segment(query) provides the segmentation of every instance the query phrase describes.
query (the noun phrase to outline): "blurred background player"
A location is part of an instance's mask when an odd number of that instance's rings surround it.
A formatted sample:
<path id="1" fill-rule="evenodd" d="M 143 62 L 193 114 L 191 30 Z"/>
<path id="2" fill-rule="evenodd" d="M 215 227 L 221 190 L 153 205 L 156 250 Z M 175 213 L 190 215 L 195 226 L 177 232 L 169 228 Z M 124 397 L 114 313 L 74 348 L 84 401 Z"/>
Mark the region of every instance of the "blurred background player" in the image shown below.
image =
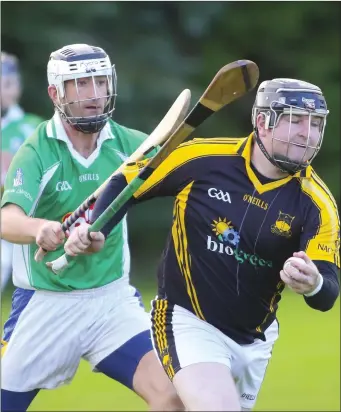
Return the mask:
<path id="1" fill-rule="evenodd" d="M 13 156 L 24 141 L 34 131 L 37 126 L 43 119 L 33 114 L 25 113 L 23 109 L 20 107 L 19 102 L 22 92 L 22 85 L 18 60 L 15 56 L 1 51 L 1 147 L 1 196 L 3 191 L 3 187 L 8 169 Z M 13 244 L 1 239 L 1 291 L 4 290 L 11 276 L 12 270 Z"/>

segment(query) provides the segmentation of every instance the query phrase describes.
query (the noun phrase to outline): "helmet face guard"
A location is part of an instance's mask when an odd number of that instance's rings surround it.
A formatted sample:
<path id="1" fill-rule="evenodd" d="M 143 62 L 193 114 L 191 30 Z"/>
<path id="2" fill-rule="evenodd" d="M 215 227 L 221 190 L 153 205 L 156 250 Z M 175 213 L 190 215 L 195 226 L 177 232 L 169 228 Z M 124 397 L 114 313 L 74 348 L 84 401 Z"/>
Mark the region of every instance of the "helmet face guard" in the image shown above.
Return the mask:
<path id="1" fill-rule="evenodd" d="M 111 65 L 109 58 L 103 49 L 86 45 L 70 45 L 51 54 L 51 58 L 48 64 L 48 76 L 49 84 L 56 87 L 58 97 L 58 101 L 54 103 L 56 108 L 64 119 L 77 130 L 83 133 L 88 134 L 99 132 L 105 125 L 111 116 L 115 108 L 117 81 L 115 67 Z M 92 98 L 81 98 L 78 81 L 85 78 L 90 82 L 92 90 L 89 94 Z M 75 112 L 75 108 L 80 108 L 92 105 L 95 109 L 95 114 L 87 116 L 77 116 Z M 69 100 L 67 94 L 65 84 L 66 80 L 74 82 L 77 98 Z M 104 94 L 98 89 L 97 83 L 99 75 L 106 83 L 106 93 Z"/>
<path id="2" fill-rule="evenodd" d="M 255 137 L 257 143 L 268 160 L 282 171 L 291 174 L 293 174 L 306 168 L 312 161 L 320 150 L 322 144 L 326 123 L 326 118 L 328 113 L 325 100 L 320 89 L 314 85 L 296 80 L 287 79 L 276 79 L 267 83 L 262 91 L 260 86 L 252 113 L 252 122 L 255 129 Z M 271 152 L 266 150 L 258 134 L 256 123 L 257 117 L 260 112 L 265 116 L 265 129 L 272 129 L 272 139 Z M 296 126 L 303 118 L 307 120 L 307 132 L 303 136 Z M 281 87 L 271 88 L 269 84 L 273 83 L 277 84 L 282 81 Z M 290 80 L 290 84 L 285 83 L 284 80 L 288 81 Z"/>
<path id="3" fill-rule="evenodd" d="M 278 103 L 273 101 L 270 108 L 271 111 L 276 113 L 276 121 L 275 126 L 272 127 L 272 151 L 271 156 L 280 169 L 291 173 L 295 173 L 307 167 L 312 161 L 320 150 L 322 144 L 326 122 L 326 117 L 322 115 L 320 116 L 315 112 L 308 111 L 300 108 L 294 108 L 293 106 L 285 107 L 281 113 L 277 116 L 277 112 L 272 107 Z M 308 116 L 308 132 L 305 141 L 298 139 L 292 131 L 294 122 L 292 119 L 301 116 Z M 276 126 L 284 116 L 288 116 L 288 130 L 286 136 L 284 136 L 278 132 L 278 128 Z M 276 154 L 276 142 L 280 142 L 281 144 L 286 146 L 286 150 L 285 154 Z M 294 147 L 299 149 L 295 149 L 300 153 L 298 157 L 293 160 L 290 155 L 294 151 Z"/>
<path id="4" fill-rule="evenodd" d="M 69 124 L 70 124 L 77 130 L 86 134 L 99 132 L 105 125 L 114 111 L 116 95 L 113 90 L 116 90 L 116 77 L 115 70 L 113 67 L 111 75 L 106 74 L 105 77 L 107 85 L 107 91 L 105 95 L 99 93 L 96 83 L 96 77 L 100 75 L 89 74 L 85 72 L 80 74 L 80 78 L 86 78 L 90 76 L 94 98 L 82 99 L 81 100 L 78 83 L 78 79 L 61 81 L 62 93 L 58 87 L 57 91 L 59 103 L 56 104 L 56 108 Z M 93 105 L 97 107 L 97 105 L 104 100 L 104 112 L 90 116 L 79 117 L 74 114 L 74 107 L 82 108 L 80 106 Z M 65 81 L 72 81 L 74 83 L 78 98 L 75 100 L 68 100 L 67 94 L 65 90 Z"/>

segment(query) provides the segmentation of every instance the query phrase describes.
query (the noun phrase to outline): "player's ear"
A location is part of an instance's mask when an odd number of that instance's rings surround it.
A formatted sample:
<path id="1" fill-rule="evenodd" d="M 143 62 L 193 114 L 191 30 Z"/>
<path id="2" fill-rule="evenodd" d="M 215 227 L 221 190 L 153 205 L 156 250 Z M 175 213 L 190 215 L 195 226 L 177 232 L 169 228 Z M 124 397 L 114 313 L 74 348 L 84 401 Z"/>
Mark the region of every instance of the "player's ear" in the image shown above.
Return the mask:
<path id="1" fill-rule="evenodd" d="M 52 85 L 49 85 L 48 88 L 48 92 L 49 96 L 54 104 L 57 103 L 58 103 L 58 95 L 56 87 Z"/>
<path id="2" fill-rule="evenodd" d="M 259 135 L 260 136 L 264 136 L 266 135 L 265 120 L 265 114 L 263 113 L 259 113 L 257 116 L 256 121 L 256 125 Z"/>

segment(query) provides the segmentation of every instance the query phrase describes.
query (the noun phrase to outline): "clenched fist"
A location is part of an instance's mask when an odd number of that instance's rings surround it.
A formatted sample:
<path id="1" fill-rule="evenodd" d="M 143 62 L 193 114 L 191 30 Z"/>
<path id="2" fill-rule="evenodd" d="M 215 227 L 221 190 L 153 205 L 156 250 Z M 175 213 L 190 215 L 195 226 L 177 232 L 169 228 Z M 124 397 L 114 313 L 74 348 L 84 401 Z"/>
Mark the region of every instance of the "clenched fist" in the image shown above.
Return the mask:
<path id="1" fill-rule="evenodd" d="M 67 255 L 72 256 L 76 256 L 80 254 L 88 254 L 95 253 L 99 251 L 103 248 L 105 241 L 104 235 L 100 232 L 91 232 L 89 233 L 88 229 L 90 225 L 83 222 L 81 225 L 73 229 L 71 233 L 64 246 L 64 249 Z"/>
<path id="2" fill-rule="evenodd" d="M 39 228 L 36 237 L 36 244 L 46 250 L 51 251 L 56 250 L 57 246 L 63 243 L 65 236 L 64 232 L 63 232 L 61 223 L 54 221 L 44 221 Z"/>
<path id="3" fill-rule="evenodd" d="M 283 282 L 289 286 L 293 291 L 299 294 L 310 294 L 317 289 L 322 280 L 318 270 L 316 266 L 307 255 L 305 252 L 301 251 L 293 253 L 293 257 L 300 258 L 296 260 L 292 260 L 290 265 L 283 268 L 280 272 L 280 276 Z"/>

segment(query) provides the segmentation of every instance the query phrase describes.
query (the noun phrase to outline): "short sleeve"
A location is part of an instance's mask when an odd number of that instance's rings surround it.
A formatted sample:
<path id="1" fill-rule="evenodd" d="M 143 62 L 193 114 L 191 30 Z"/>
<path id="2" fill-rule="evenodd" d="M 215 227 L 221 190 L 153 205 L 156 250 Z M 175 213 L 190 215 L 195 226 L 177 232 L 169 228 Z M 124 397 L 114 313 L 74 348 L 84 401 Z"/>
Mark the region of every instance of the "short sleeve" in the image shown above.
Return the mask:
<path id="1" fill-rule="evenodd" d="M 42 166 L 40 158 L 35 149 L 30 145 L 24 144 L 14 156 L 9 168 L 6 178 L 3 195 L 1 201 L 1 207 L 2 207 L 9 203 L 14 203 L 21 207 L 27 215 L 33 214 L 36 199 L 39 191 L 42 173 Z"/>

